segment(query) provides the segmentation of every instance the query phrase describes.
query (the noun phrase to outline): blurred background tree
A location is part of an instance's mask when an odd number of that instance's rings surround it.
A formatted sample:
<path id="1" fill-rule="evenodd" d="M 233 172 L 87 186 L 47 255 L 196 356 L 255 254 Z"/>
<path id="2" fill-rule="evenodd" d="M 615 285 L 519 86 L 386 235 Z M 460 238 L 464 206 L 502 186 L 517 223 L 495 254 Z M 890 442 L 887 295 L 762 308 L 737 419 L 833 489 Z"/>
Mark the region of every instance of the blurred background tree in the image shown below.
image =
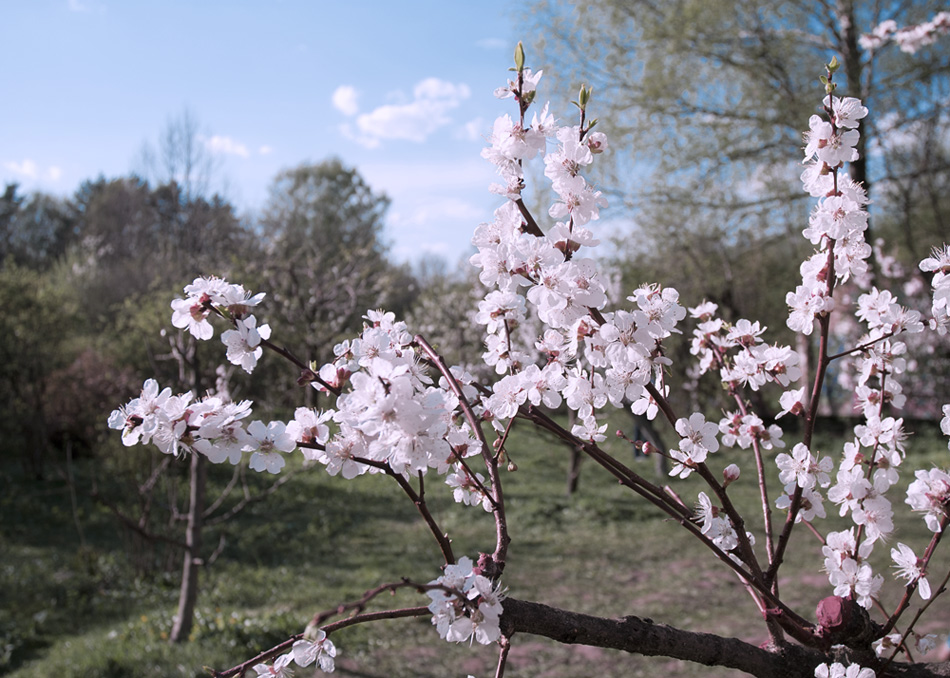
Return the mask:
<path id="1" fill-rule="evenodd" d="M 367 308 L 382 308 L 404 314 L 416 294 L 416 286 L 407 269 L 390 263 L 382 233 L 389 198 L 373 192 L 357 171 L 334 158 L 315 164 L 305 164 L 281 172 L 274 180 L 260 220 L 261 251 L 252 268 L 269 300 L 267 319 L 280 343 L 294 352 L 300 359 L 321 364 L 333 359 L 333 345 L 361 328 Z M 265 396 L 270 404 L 288 408 L 299 402 L 299 390 L 291 385 L 297 375 L 288 374 L 284 364 L 266 372 L 274 387 Z M 316 392 L 307 388 L 306 401 L 313 404 Z"/>
<path id="2" fill-rule="evenodd" d="M 762 311 L 781 311 L 784 285 L 771 292 L 752 282 L 784 271 L 783 282 L 798 275 L 784 261 L 791 262 L 810 204 L 800 188 L 797 168 L 789 161 L 803 145 L 800 128 L 814 111 L 815 65 L 838 56 L 844 81 L 835 94 L 862 98 L 878 122 L 862 130 L 861 159 L 849 169 L 854 179 L 866 182 L 875 205 L 874 217 L 881 222 L 908 201 L 893 198 L 913 175 L 928 178 L 917 188 L 931 197 L 914 203 L 933 214 L 926 219 L 900 220 L 913 242 L 929 242 L 938 233 L 944 209 L 928 208 L 948 176 L 946 100 L 950 89 L 950 52 L 938 43 L 909 56 L 890 44 L 874 51 L 863 50 L 858 38 L 887 18 L 904 27 L 930 18 L 935 11 L 934 2 L 780 1 L 675 0 L 660 3 L 643 0 L 537 0 L 531 15 L 538 36 L 536 65 L 550 68 L 558 89 L 575 89 L 583 81 L 595 87 L 594 113 L 617 147 L 636 149 L 634 158 L 616 153 L 605 159 L 602 190 L 609 191 L 635 221 L 635 231 L 623 240 L 622 258 L 635 266 L 646 258 L 680 263 L 668 268 L 674 277 L 683 277 L 681 292 L 714 284 L 715 300 L 732 314 L 757 315 Z M 764 254 L 769 262 L 739 273 L 755 256 Z M 898 142 L 881 143 L 883 131 Z M 767 251 L 777 249 L 785 254 L 769 256 Z M 689 276 L 676 275 L 688 267 Z"/>
<path id="3" fill-rule="evenodd" d="M 785 332 L 785 295 L 799 280 L 798 264 L 807 252 L 799 233 L 807 223 L 811 202 L 801 189 L 799 169 L 792 161 L 803 145 L 800 129 L 815 111 L 815 67 L 836 55 L 840 63 L 838 96 L 857 96 L 875 113 L 861 129 L 860 160 L 848 168 L 853 178 L 864 182 L 872 199 L 869 243 L 881 234 L 900 245 L 909 271 L 946 232 L 950 148 L 946 104 L 950 90 L 950 52 L 939 42 L 908 55 L 891 42 L 871 51 L 862 47 L 860 37 L 888 18 L 901 27 L 929 20 L 938 9 L 933 2 L 875 2 L 856 0 L 752 0 L 740 3 L 729 0 L 591 0 L 536 0 L 529 15 L 539 54 L 531 65 L 551 70 L 557 91 L 575 91 L 583 81 L 595 89 L 590 111 L 616 148 L 634 149 L 634 154 L 605 154 L 599 188 L 612 197 L 613 219 L 633 224 L 617 236 L 617 266 L 624 274 L 624 290 L 653 279 L 679 289 L 683 303 L 695 305 L 705 297 L 718 304 L 726 319 L 758 318 L 774 332 Z M 871 262 L 880 275 L 880 262 Z"/>

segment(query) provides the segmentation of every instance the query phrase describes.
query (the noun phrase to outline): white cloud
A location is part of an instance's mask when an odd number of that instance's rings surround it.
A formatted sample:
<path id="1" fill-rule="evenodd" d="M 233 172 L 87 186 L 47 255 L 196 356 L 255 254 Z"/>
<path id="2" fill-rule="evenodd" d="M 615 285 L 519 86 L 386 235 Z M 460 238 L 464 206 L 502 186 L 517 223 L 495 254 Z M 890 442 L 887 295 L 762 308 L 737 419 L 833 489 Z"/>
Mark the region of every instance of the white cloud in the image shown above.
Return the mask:
<path id="1" fill-rule="evenodd" d="M 50 166 L 47 170 L 46 175 L 49 180 L 55 182 L 61 178 L 62 174 L 62 169 L 57 166 Z"/>
<path id="2" fill-rule="evenodd" d="M 89 12 L 90 8 L 78 0 L 68 0 L 68 6 L 70 11 L 77 12 Z"/>
<path id="3" fill-rule="evenodd" d="M 268 155 L 272 153 L 274 149 L 268 145 L 263 145 L 259 147 L 258 152 L 261 155 Z"/>
<path id="4" fill-rule="evenodd" d="M 423 201 L 402 212 L 394 212 L 391 216 L 391 221 L 394 228 L 399 229 L 410 227 L 418 227 L 431 225 L 435 226 L 458 222 L 470 222 L 475 225 L 486 216 L 484 209 L 461 198 L 455 197 L 432 198 L 427 196 Z"/>
<path id="5" fill-rule="evenodd" d="M 340 85 L 333 93 L 331 99 L 333 106 L 342 113 L 347 116 L 352 116 L 359 112 L 358 99 L 358 92 L 353 86 L 347 85 Z"/>
<path id="6" fill-rule="evenodd" d="M 480 48 L 488 50 L 501 50 L 508 46 L 509 43 L 505 40 L 498 38 L 485 38 L 477 41 L 475 44 Z"/>
<path id="7" fill-rule="evenodd" d="M 4 167 L 15 174 L 26 178 L 33 179 L 37 178 L 39 172 L 37 164 L 32 159 L 25 159 L 19 163 L 12 161 L 4 162 Z"/>
<path id="8" fill-rule="evenodd" d="M 215 135 L 208 139 L 203 139 L 206 148 L 213 153 L 219 154 L 236 155 L 247 158 L 249 154 L 247 147 L 243 144 L 234 140 L 229 137 Z"/>
<path id="9" fill-rule="evenodd" d="M 434 78 L 428 78 L 416 84 L 413 91 L 413 99 L 407 103 L 383 105 L 356 118 L 356 132 L 349 126 L 341 127 L 342 132 L 369 149 L 378 146 L 381 140 L 394 139 L 423 142 L 435 131 L 451 122 L 448 113 L 471 95 L 470 88 L 464 84 L 455 84 Z"/>

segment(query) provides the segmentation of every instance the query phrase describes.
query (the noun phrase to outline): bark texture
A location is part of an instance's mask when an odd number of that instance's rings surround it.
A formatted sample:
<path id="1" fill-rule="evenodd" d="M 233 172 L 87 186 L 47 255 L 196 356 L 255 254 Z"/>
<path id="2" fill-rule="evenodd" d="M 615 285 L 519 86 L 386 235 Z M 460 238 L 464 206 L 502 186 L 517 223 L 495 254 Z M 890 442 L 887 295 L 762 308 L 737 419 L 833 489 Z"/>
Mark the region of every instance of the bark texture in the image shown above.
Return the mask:
<path id="1" fill-rule="evenodd" d="M 649 656 L 662 656 L 694 662 L 709 666 L 720 666 L 735 669 L 760 678 L 813 678 L 815 667 L 822 663 L 837 661 L 848 663 L 845 657 L 795 645 L 772 649 L 760 647 L 735 638 L 725 638 L 712 634 L 687 631 L 634 616 L 610 619 L 572 612 L 538 603 L 509 598 L 504 601 L 504 613 L 501 619 L 502 632 L 506 635 L 521 633 L 543 636 L 564 644 L 579 644 L 612 649 Z M 950 663 L 910 664 L 894 662 L 877 677 L 924 678 L 950 677 Z"/>

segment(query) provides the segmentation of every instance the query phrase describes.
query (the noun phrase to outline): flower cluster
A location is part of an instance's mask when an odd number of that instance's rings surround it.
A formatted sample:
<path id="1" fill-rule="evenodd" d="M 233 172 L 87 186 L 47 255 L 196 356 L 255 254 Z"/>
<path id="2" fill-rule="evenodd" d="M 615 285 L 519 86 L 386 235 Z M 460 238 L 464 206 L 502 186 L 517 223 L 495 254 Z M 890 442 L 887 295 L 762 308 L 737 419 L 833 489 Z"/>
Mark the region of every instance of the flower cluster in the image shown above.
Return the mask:
<path id="1" fill-rule="evenodd" d="M 728 553 L 738 546 L 738 537 L 731 520 L 723 513 L 719 507 L 714 506 L 709 498 L 703 491 L 698 494 L 698 516 L 702 523 L 701 532 L 723 551 Z M 746 533 L 750 543 L 754 543 L 754 537 L 750 533 Z"/>
<path id="2" fill-rule="evenodd" d="M 856 664 L 851 664 L 846 667 L 842 663 L 835 662 L 830 664 L 824 663 L 816 667 L 814 674 L 816 678 L 875 678 L 876 674 L 871 668 L 866 668 Z"/>
<path id="3" fill-rule="evenodd" d="M 334 672 L 335 668 L 336 647 L 322 629 L 308 630 L 307 637 L 294 642 L 291 651 L 278 657 L 271 665 L 265 664 L 258 664 L 252 667 L 258 678 L 288 678 L 294 675 L 290 667 L 291 661 L 299 666 L 305 668 L 315 663 L 322 672 L 329 673 Z"/>
<path id="4" fill-rule="evenodd" d="M 728 447 L 738 446 L 743 449 L 748 449 L 755 440 L 763 449 L 784 448 L 786 443 L 782 440 L 783 430 L 776 424 L 772 424 L 766 427 L 762 419 L 753 413 L 743 415 L 737 412 L 731 412 L 719 421 L 719 430 L 722 435 L 722 444 Z"/>
<path id="5" fill-rule="evenodd" d="M 805 135 L 805 158 L 807 166 L 801 177 L 807 192 L 819 200 L 803 233 L 819 250 L 801 265 L 802 283 L 785 297 L 791 312 L 786 323 L 791 330 L 808 335 L 812 332 L 815 318 L 829 314 L 834 307 L 834 300 L 831 293 L 835 280 L 846 281 L 851 277 L 864 274 L 867 269 L 866 261 L 872 250 L 863 238 L 867 225 L 867 215 L 864 208 L 868 201 L 864 188 L 839 171 L 843 164 L 857 159 L 858 123 L 868 113 L 859 100 L 848 97 L 842 99 L 829 94 L 823 102 L 828 119 L 815 115 L 809 120 L 809 130 Z"/>
<path id="6" fill-rule="evenodd" d="M 736 387 L 744 386 L 756 391 L 767 383 L 773 382 L 785 387 L 801 378 L 800 355 L 788 346 L 765 344 L 760 337 L 766 329 L 757 322 L 740 319 L 731 325 L 714 316 L 719 307 L 711 302 L 705 302 L 699 306 L 689 309 L 691 317 L 701 321 L 694 330 L 690 350 L 699 360 L 698 377 L 718 366 L 722 383 Z"/>
<path id="7" fill-rule="evenodd" d="M 885 20 L 878 25 L 868 34 L 860 35 L 859 42 L 861 48 L 870 51 L 876 51 L 889 42 L 895 42 L 904 53 L 913 54 L 922 48 L 935 43 L 937 39 L 950 33 L 950 12 L 943 11 L 936 14 L 930 21 L 915 25 L 899 28 L 896 22 L 892 20 Z"/>
<path id="8" fill-rule="evenodd" d="M 432 600 L 428 607 L 433 614 L 432 621 L 442 638 L 451 642 L 463 642 L 472 638 L 481 644 L 491 644 L 500 638 L 499 618 L 503 610 L 504 590 L 476 571 L 469 557 L 463 557 L 455 564 L 447 565 L 443 575 L 429 583 L 428 597 Z"/>
<path id="9" fill-rule="evenodd" d="M 607 204 L 602 195 L 588 184 L 581 174 L 608 145 L 606 137 L 581 121 L 581 125 L 558 127 L 546 105 L 527 127 L 503 116 L 496 121 L 489 148 L 482 153 L 505 179 L 505 186 L 492 189 L 510 199 L 496 210 L 493 223 L 479 225 L 472 242 L 479 249 L 470 261 L 480 269 L 480 282 L 494 288 L 480 304 L 476 320 L 487 329 L 485 361 L 504 377 L 494 384 L 491 397 L 483 404 L 495 423 L 512 417 L 526 404 L 556 407 L 564 401 L 581 419 L 572 432 L 578 439 L 589 442 L 602 442 L 606 425 L 598 423 L 594 413 L 608 403 L 618 408 L 632 402 L 632 411 L 656 416 L 657 407 L 643 387 L 660 376 L 662 366 L 669 363 L 659 346 L 685 315 L 674 289 L 645 285 L 627 298 L 636 308 L 605 313 L 599 311 L 607 302 L 606 287 L 593 260 L 576 256 L 581 247 L 599 244 L 585 225 L 599 217 L 599 209 Z M 548 212 L 560 221 L 544 234 L 526 215 L 520 201 L 524 162 L 543 154 L 546 174 L 558 198 Z M 534 96 L 540 74 L 524 70 L 517 79 L 495 93 L 503 97 L 514 96 L 520 103 L 522 120 Z M 519 345 L 514 334 L 532 314 L 545 326 L 533 347 Z M 556 139 L 557 150 L 546 150 L 546 139 Z M 543 366 L 536 364 L 538 352 L 545 361 Z"/>
<path id="10" fill-rule="evenodd" d="M 880 575 L 875 575 L 867 559 L 874 545 L 868 541 L 859 544 L 853 527 L 847 531 L 831 532 L 826 535 L 826 544 L 821 548 L 824 555 L 824 568 L 828 573 L 830 582 L 834 588 L 834 595 L 842 597 L 853 597 L 859 605 L 869 609 L 883 584 L 884 578 Z"/>
<path id="11" fill-rule="evenodd" d="M 927 470 L 918 470 L 915 474 L 916 480 L 911 483 L 907 491 L 906 503 L 915 511 L 923 513 L 928 528 L 933 532 L 938 533 L 942 531 L 942 526 L 948 515 L 948 506 L 950 506 L 950 474 L 943 470 L 934 468 Z"/>
<path id="12" fill-rule="evenodd" d="M 349 478 L 387 466 L 398 474 L 416 475 L 434 469 L 441 474 L 447 473 L 456 459 L 478 453 L 479 447 L 466 423 L 457 423 L 455 415 L 460 400 L 444 385 L 434 385 L 416 354 L 412 337 L 404 322 L 396 322 L 393 314 L 377 311 L 366 314 L 367 323 L 359 338 L 335 346 L 336 360 L 320 369 L 320 374 L 332 379 L 337 388 L 350 387 L 339 395 L 332 418 L 339 428 L 322 450 L 312 448 L 309 458 L 325 465 L 331 476 L 340 473 Z"/>
<path id="13" fill-rule="evenodd" d="M 921 261 L 919 266 L 922 271 L 933 273 L 932 286 L 933 291 L 930 327 L 942 335 L 946 335 L 950 329 L 950 246 L 945 245 L 941 248 L 934 248 L 930 257 Z"/>
<path id="14" fill-rule="evenodd" d="M 291 452 L 297 447 L 294 438 L 287 434 L 283 423 L 254 421 L 245 429 L 243 420 L 251 414 L 251 401 L 242 401 L 237 403 L 212 395 L 196 401 L 191 393 L 172 395 L 169 388 L 160 391 L 156 380 L 150 379 L 144 383 L 140 396 L 111 413 L 108 422 L 110 428 L 122 431 L 122 441 L 127 446 L 152 443 L 164 453 L 176 455 L 191 451 L 204 455 L 213 463 L 240 463 L 245 452 L 251 452 L 250 465 L 252 469 L 277 473 L 285 463 L 283 454 Z"/>
<path id="15" fill-rule="evenodd" d="M 230 362 L 243 368 L 248 373 L 252 372 L 262 354 L 261 342 L 270 338 L 270 327 L 266 324 L 258 327 L 256 318 L 248 313 L 249 309 L 259 304 L 264 299 L 265 293 L 250 295 L 241 285 L 231 284 L 222 279 L 214 277 L 200 277 L 184 288 L 186 299 L 175 299 L 171 304 L 173 311 L 172 322 L 175 327 L 188 330 L 198 340 L 209 340 L 215 331 L 208 318 L 214 313 L 230 319 L 235 327 L 223 333 L 222 340 L 227 347 L 227 357 Z"/>

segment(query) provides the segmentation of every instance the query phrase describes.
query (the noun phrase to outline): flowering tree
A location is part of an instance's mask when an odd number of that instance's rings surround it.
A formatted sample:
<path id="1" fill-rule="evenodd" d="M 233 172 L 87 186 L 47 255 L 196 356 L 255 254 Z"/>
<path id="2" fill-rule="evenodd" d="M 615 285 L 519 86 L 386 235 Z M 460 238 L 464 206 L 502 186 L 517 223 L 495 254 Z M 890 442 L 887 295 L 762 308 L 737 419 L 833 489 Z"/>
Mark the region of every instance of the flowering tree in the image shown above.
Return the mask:
<path id="1" fill-rule="evenodd" d="M 631 293 L 624 308 L 609 309 L 604 279 L 585 249 L 599 244 L 589 227 L 607 201 L 581 174 L 609 145 L 587 114 L 592 91 L 580 88 L 577 124 L 559 126 L 546 106 L 533 110 L 541 73 L 527 68 L 519 44 L 512 79 L 494 94 L 515 101 L 516 113 L 497 118 L 484 157 L 496 167 L 502 180 L 490 188 L 506 202 L 475 233 L 473 262 L 488 289 L 475 316 L 486 332 L 484 362 L 496 378 L 482 379 L 446 362 L 427 340 L 384 311 L 368 311 L 361 335 L 337 345 L 330 364 L 306 364 L 272 341 L 269 326 L 254 315 L 265 297 L 217 278 L 197 278 L 174 303 L 173 323 L 205 341 L 214 335 L 213 319 L 231 326 L 221 336 L 229 360 L 250 373 L 267 349 L 294 364 L 302 382 L 328 395 L 335 406 L 324 410 L 298 408 L 292 421 L 251 421 L 251 403 L 173 393 L 148 380 L 141 395 L 113 413 L 109 422 L 127 445 L 152 443 L 168 454 L 205 455 L 212 463 L 238 463 L 248 454 L 251 469 L 278 474 L 295 448 L 309 461 L 349 481 L 365 474 L 384 474 L 397 484 L 417 509 L 441 554 L 441 573 L 430 580 L 383 583 L 356 600 L 315 615 L 305 631 L 218 675 L 287 676 L 294 664 L 332 671 L 337 650 L 331 636 L 341 628 L 386 619 L 428 616 L 443 640 L 497 645 L 500 678 L 516 633 L 734 668 L 756 676 L 844 677 L 948 675 L 950 667 L 906 662 L 934 641 L 914 631 L 920 616 L 944 590 L 950 574 L 929 569 L 950 518 L 950 471 L 918 470 L 904 502 L 922 516 L 933 536 L 923 548 L 892 540 L 891 555 L 903 596 L 893 611 L 877 603 L 886 577 L 873 571 L 868 557 L 894 533 L 892 493 L 905 452 L 903 421 L 891 414 L 903 405 L 904 335 L 927 332 L 944 341 L 950 325 L 950 247 L 937 248 L 919 267 L 933 278 L 930 318 L 902 307 L 888 290 L 867 289 L 849 310 L 835 290 L 860 278 L 871 250 L 862 237 L 867 225 L 865 190 L 844 171 L 857 158 L 858 122 L 869 113 L 859 99 L 835 97 L 836 59 L 827 66 L 820 115 L 811 116 L 806 134 L 804 188 L 817 202 L 804 233 L 816 252 L 801 265 L 802 282 L 787 295 L 789 329 L 819 341 L 814 370 L 804 375 L 799 355 L 787 346 L 765 344 L 760 323 L 742 319 L 727 325 L 708 301 L 686 309 L 675 289 L 646 284 Z M 615 619 L 586 615 L 520 599 L 504 586 L 510 535 L 502 470 L 512 467 L 505 449 L 511 430 L 527 421 L 580 450 L 621 484 L 669 517 L 671 529 L 684 530 L 738 577 L 754 602 L 770 640 L 764 645 L 685 630 L 632 616 Z M 675 490 L 654 485 L 603 449 L 609 410 L 629 407 L 635 413 L 666 421 L 678 441 L 672 450 L 645 449 L 669 457 L 674 479 L 698 475 L 707 486 L 690 505 Z M 696 323 L 691 346 L 700 372 L 715 374 L 723 387 L 727 413 L 720 421 L 708 421 L 704 412 L 677 412 L 671 404 L 665 345 L 689 314 Z M 838 455 L 824 457 L 813 444 L 823 383 L 831 365 L 847 357 L 859 362 L 856 402 L 863 419 Z M 830 589 L 815 611 L 794 609 L 780 590 L 780 575 L 792 534 L 806 527 L 816 535 Z M 425 499 L 433 475 L 442 478 L 457 501 L 494 524 L 494 548 L 479 554 L 459 555 Z M 771 383 L 782 386 L 781 416 L 802 418 L 802 438 L 774 457 L 782 490 L 774 494 L 767 452 L 788 447 L 779 424 L 767 424 L 748 407 L 748 395 Z M 525 162 L 541 157 L 556 198 L 548 213 L 557 223 L 545 230 L 523 202 Z M 832 353 L 828 342 L 832 318 L 854 311 L 864 334 L 847 349 Z M 728 491 L 741 474 L 758 484 L 762 514 L 741 516 Z M 419 605 L 395 609 L 370 609 L 371 600 L 400 588 L 418 592 Z M 822 531 L 828 501 L 853 522 L 848 530 Z M 749 450 L 742 465 L 716 462 L 722 445 Z M 564 405 L 577 414 L 570 431 L 552 413 Z M 519 330 L 530 318 L 540 329 L 529 342 Z M 941 427 L 950 436 L 950 405 L 944 405 Z M 746 528 L 755 521 L 759 540 Z"/>

